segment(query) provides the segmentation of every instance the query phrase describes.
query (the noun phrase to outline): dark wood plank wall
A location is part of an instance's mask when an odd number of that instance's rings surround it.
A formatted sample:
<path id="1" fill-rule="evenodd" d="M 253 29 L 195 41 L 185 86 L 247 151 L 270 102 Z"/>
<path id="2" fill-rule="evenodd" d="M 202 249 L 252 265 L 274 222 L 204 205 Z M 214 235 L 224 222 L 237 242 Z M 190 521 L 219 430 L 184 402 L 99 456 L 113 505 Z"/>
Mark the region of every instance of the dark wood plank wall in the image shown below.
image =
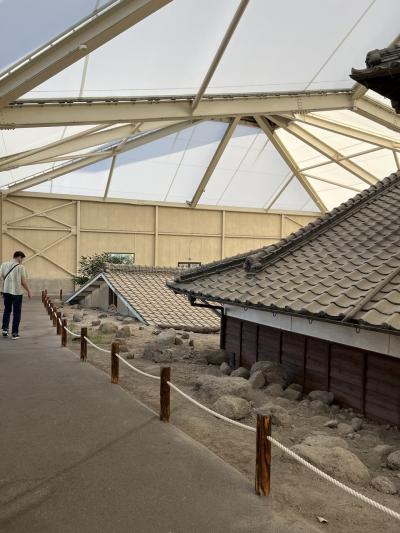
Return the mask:
<path id="1" fill-rule="evenodd" d="M 331 390 L 339 404 L 346 407 L 351 407 L 373 419 L 400 425 L 400 359 L 290 332 L 226 316 L 224 344 L 232 365 L 250 367 L 255 361 L 268 360 L 279 362 L 286 367 L 292 381 L 303 385 L 305 392 L 313 390 Z"/>

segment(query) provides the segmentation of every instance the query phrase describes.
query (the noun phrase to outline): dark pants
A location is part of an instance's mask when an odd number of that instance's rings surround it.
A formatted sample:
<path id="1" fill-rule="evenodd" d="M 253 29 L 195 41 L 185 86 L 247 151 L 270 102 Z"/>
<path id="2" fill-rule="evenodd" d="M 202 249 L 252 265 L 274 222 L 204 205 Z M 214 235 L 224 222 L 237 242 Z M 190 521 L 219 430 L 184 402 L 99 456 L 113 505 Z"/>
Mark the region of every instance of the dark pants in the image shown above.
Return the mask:
<path id="1" fill-rule="evenodd" d="M 13 313 L 12 334 L 18 334 L 21 317 L 22 302 L 23 296 L 21 295 L 14 295 L 7 293 L 3 293 L 4 303 L 4 312 L 3 316 L 2 329 L 8 331 L 10 322 L 11 312 Z"/>

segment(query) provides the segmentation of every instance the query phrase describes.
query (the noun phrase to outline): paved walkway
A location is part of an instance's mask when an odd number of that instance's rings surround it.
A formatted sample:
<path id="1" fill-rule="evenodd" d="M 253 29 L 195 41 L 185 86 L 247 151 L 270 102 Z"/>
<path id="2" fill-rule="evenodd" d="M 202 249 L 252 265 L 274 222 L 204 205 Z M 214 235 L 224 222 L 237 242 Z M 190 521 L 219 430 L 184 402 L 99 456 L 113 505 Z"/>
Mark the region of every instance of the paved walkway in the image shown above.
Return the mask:
<path id="1" fill-rule="evenodd" d="M 235 470 L 170 424 L 161 423 L 155 415 L 118 386 L 109 384 L 109 377 L 89 364 L 82 364 L 72 352 L 61 346 L 40 301 L 25 302 L 21 340 L 0 339 L 0 532 L 5 533 L 87 533 L 116 532 L 120 533 L 265 532 L 279 531 L 271 522 L 268 501 L 254 495 L 252 486 Z"/>

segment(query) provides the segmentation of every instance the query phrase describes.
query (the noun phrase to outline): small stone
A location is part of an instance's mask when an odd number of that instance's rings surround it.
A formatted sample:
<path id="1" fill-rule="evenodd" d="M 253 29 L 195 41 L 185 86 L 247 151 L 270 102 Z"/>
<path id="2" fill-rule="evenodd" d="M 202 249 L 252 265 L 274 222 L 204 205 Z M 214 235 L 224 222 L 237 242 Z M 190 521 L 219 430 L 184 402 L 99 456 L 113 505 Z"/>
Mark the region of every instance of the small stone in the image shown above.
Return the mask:
<path id="1" fill-rule="evenodd" d="M 387 458 L 387 465 L 390 469 L 395 470 L 400 470 L 400 450 L 397 450 L 390 453 Z"/>
<path id="2" fill-rule="evenodd" d="M 333 404 L 334 396 L 332 392 L 316 390 L 317 391 L 314 391 L 310 392 L 308 396 L 311 401 L 316 400 L 323 402 L 325 404 L 329 405 Z"/>
<path id="3" fill-rule="evenodd" d="M 186 340 L 190 338 L 190 336 L 188 332 L 183 332 L 181 336 L 182 338 L 182 339 Z"/>
<path id="4" fill-rule="evenodd" d="M 91 323 L 92 326 L 99 326 L 101 323 L 101 321 L 99 320 L 93 320 Z"/>
<path id="5" fill-rule="evenodd" d="M 78 313 L 74 313 L 72 318 L 73 322 L 81 322 L 82 320 L 82 315 L 81 315 Z"/>
<path id="6" fill-rule="evenodd" d="M 378 491 L 386 494 L 390 494 L 393 495 L 397 493 L 397 490 L 395 485 L 394 484 L 388 477 L 384 476 L 378 476 L 374 478 L 373 478 L 371 482 L 372 487 L 373 487 Z"/>
<path id="7" fill-rule="evenodd" d="M 223 375 L 230 375 L 232 371 L 231 367 L 225 362 L 223 362 L 222 364 L 221 362 L 220 370 Z"/>
<path id="8" fill-rule="evenodd" d="M 282 397 L 292 401 L 298 401 L 301 399 L 302 395 L 302 393 L 298 390 L 292 388 L 288 388 L 283 392 Z"/>
<path id="9" fill-rule="evenodd" d="M 139 330 L 143 330 L 146 328 L 143 326 L 139 326 L 138 330 L 139 328 Z"/>
<path id="10" fill-rule="evenodd" d="M 231 377 L 240 377 L 246 379 L 248 379 L 250 375 L 250 373 L 248 369 L 244 367 L 239 367 L 231 372 Z"/>
<path id="11" fill-rule="evenodd" d="M 251 410 L 251 404 L 246 400 L 242 398 L 234 396 L 228 395 L 224 395 L 219 398 L 213 405 L 213 409 L 219 413 L 231 419 L 238 420 L 244 418 L 250 414 Z"/>
<path id="12" fill-rule="evenodd" d="M 337 428 L 338 424 L 338 420 L 336 419 L 333 419 L 329 420 L 325 423 L 324 424 L 325 427 L 332 428 Z"/>
<path id="13" fill-rule="evenodd" d="M 107 318 L 108 315 L 105 313 L 99 313 L 98 316 L 98 318 Z"/>
<path id="14" fill-rule="evenodd" d="M 293 383 L 289 385 L 286 390 L 288 389 L 292 389 L 298 391 L 302 393 L 303 391 L 303 386 L 299 384 L 295 383 Z"/>
<path id="15" fill-rule="evenodd" d="M 266 394 L 270 395 L 275 397 L 280 396 L 283 394 L 283 389 L 281 385 L 279 384 L 270 384 L 272 385 L 268 385 L 265 390 Z"/>
<path id="16" fill-rule="evenodd" d="M 362 429 L 363 422 L 362 418 L 358 417 L 353 417 L 351 420 L 350 424 L 351 424 L 353 431 L 358 431 L 361 429 Z"/>
<path id="17" fill-rule="evenodd" d="M 135 354 L 131 352 L 129 353 L 127 353 L 126 358 L 127 359 L 133 359 L 135 358 Z"/>
<path id="18" fill-rule="evenodd" d="M 161 329 L 157 328 L 155 328 L 152 332 L 152 334 L 157 336 L 158 335 L 161 333 Z"/>
<path id="19" fill-rule="evenodd" d="M 352 426 L 346 423 L 339 423 L 337 427 L 338 433 L 338 434 L 342 436 L 346 436 L 352 433 L 353 429 Z"/>
<path id="20" fill-rule="evenodd" d="M 175 345 L 182 345 L 183 343 L 183 342 L 182 338 L 181 338 L 177 336 L 175 338 Z"/>
<path id="21" fill-rule="evenodd" d="M 394 449 L 394 447 L 390 445 L 384 444 L 380 444 L 382 445 L 377 445 L 373 448 L 373 452 L 381 459 L 383 459 L 387 457 Z"/>
<path id="22" fill-rule="evenodd" d="M 189 341 L 189 346 L 194 347 L 194 341 L 195 340 L 191 339 Z"/>
<path id="23" fill-rule="evenodd" d="M 262 388 L 265 384 L 265 378 L 262 371 L 260 370 L 255 372 L 249 377 L 249 382 L 254 389 L 258 389 Z"/>

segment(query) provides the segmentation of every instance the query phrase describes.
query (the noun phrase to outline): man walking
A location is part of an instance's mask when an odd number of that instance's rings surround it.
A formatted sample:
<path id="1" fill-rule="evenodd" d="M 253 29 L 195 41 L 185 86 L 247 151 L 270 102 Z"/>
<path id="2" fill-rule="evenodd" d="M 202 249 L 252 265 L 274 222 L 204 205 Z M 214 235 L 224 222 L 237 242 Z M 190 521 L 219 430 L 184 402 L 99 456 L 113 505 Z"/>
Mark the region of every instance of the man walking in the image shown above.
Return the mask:
<path id="1" fill-rule="evenodd" d="M 3 263 L 0 268 L 0 277 L 3 281 L 3 285 L 4 311 L 2 325 L 2 333 L 3 337 L 9 337 L 9 327 L 11 312 L 13 313 L 12 332 L 12 339 L 19 339 L 19 326 L 21 318 L 21 313 L 23 293 L 22 287 L 26 290 L 29 300 L 32 296 L 27 282 L 27 278 L 25 268 L 22 264 L 25 254 L 21 251 L 16 251 L 13 256 L 13 260 Z"/>

